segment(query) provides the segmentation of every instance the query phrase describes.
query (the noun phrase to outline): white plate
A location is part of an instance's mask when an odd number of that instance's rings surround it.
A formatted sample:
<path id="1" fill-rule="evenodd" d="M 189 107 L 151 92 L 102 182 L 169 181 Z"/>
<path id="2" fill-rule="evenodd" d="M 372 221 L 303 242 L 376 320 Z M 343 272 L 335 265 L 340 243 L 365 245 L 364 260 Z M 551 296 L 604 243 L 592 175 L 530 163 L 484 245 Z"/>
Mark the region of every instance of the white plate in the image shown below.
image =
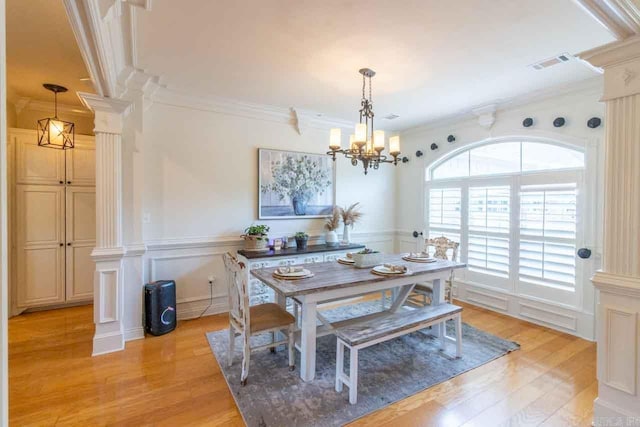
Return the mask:
<path id="1" fill-rule="evenodd" d="M 394 271 L 382 265 L 381 265 L 373 268 L 372 270 L 378 273 L 391 275 L 400 274 L 404 274 L 403 272 L 399 271 Z"/>
<path id="2" fill-rule="evenodd" d="M 310 275 L 311 273 L 308 269 L 304 269 L 301 271 L 289 273 L 281 273 L 276 270 L 274 273 L 279 276 L 284 277 L 302 277 Z"/>
<path id="3" fill-rule="evenodd" d="M 403 260 L 411 262 L 424 263 L 430 263 L 438 261 L 434 258 L 416 258 L 406 257 L 402 257 Z"/>
<path id="4" fill-rule="evenodd" d="M 430 256 L 426 255 L 422 256 L 414 256 L 410 253 L 407 253 L 402 256 L 406 258 L 407 258 L 423 260 L 426 259 L 430 259 Z"/>
<path id="5" fill-rule="evenodd" d="M 356 262 L 352 259 L 348 258 L 339 258 L 336 260 L 340 262 L 352 264 Z"/>

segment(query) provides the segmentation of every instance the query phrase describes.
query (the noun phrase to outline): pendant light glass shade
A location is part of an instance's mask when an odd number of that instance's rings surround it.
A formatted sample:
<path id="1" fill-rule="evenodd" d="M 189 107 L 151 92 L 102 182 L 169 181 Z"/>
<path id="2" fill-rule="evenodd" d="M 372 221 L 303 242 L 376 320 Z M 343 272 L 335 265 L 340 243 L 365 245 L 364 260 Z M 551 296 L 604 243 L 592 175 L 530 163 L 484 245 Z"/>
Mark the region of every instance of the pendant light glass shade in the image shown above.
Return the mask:
<path id="1" fill-rule="evenodd" d="M 42 85 L 48 90 L 52 91 L 55 95 L 54 102 L 54 117 L 41 119 L 37 121 L 38 146 L 60 149 L 69 149 L 74 147 L 75 127 L 74 123 L 61 120 L 57 117 L 57 94 L 60 92 L 65 92 L 68 90 L 62 86 L 51 84 Z"/>

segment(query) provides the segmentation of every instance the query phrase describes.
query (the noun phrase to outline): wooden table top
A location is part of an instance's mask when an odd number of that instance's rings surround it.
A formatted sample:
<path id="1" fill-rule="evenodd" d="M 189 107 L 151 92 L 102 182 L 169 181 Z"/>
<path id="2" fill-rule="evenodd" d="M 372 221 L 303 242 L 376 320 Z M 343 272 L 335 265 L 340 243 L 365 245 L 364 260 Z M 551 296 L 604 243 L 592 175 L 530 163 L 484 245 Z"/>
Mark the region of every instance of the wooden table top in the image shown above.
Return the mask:
<path id="1" fill-rule="evenodd" d="M 407 274 L 392 276 L 380 276 L 372 273 L 370 268 L 356 268 L 350 265 L 346 265 L 335 262 L 316 263 L 304 264 L 304 267 L 314 273 L 313 277 L 307 279 L 291 280 L 284 280 L 273 277 L 273 273 L 278 267 L 251 270 L 251 274 L 277 292 L 287 297 L 315 293 L 357 285 L 386 281 L 409 276 L 418 276 L 453 269 L 457 269 L 467 267 L 464 263 L 441 260 L 431 263 L 421 263 L 404 261 L 401 254 L 391 254 L 384 257 L 384 263 L 392 263 L 396 265 L 405 265 L 409 271 Z"/>

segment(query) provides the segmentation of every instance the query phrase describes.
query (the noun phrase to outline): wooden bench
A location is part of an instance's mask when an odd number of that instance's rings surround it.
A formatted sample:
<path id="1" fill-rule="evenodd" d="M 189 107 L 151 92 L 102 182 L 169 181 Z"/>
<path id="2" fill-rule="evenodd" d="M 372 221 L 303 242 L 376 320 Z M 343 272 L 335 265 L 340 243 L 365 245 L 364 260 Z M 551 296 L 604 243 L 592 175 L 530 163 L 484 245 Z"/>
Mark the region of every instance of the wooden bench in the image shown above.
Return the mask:
<path id="1" fill-rule="evenodd" d="M 349 386 L 349 402 L 354 405 L 357 401 L 358 363 L 358 350 L 434 325 L 442 324 L 439 334 L 441 341 L 441 347 L 444 351 L 446 342 L 450 341 L 456 343 L 456 357 L 461 357 L 462 332 L 461 316 L 462 308 L 448 303 L 444 303 L 439 305 L 431 306 L 403 312 L 390 312 L 386 315 L 369 320 L 340 327 L 335 330 L 337 337 L 336 370 L 336 392 L 342 392 L 343 384 Z M 446 335 L 445 321 L 455 318 L 455 339 Z M 350 373 L 348 376 L 344 371 L 344 350 L 346 346 L 350 351 Z"/>

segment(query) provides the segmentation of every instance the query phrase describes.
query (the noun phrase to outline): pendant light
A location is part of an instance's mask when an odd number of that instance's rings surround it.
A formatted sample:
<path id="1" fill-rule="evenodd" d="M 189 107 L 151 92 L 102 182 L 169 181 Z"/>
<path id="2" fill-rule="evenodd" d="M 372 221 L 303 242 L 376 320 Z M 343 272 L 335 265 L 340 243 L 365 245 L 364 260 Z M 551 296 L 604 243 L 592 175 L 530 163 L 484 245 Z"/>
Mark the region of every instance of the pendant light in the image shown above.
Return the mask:
<path id="1" fill-rule="evenodd" d="M 68 89 L 60 85 L 45 83 L 44 88 L 54 93 L 54 117 L 37 120 L 38 145 L 44 147 L 59 149 L 70 149 L 74 147 L 74 135 L 75 127 L 74 123 L 61 120 L 57 117 L 57 94 L 66 92 Z"/>

